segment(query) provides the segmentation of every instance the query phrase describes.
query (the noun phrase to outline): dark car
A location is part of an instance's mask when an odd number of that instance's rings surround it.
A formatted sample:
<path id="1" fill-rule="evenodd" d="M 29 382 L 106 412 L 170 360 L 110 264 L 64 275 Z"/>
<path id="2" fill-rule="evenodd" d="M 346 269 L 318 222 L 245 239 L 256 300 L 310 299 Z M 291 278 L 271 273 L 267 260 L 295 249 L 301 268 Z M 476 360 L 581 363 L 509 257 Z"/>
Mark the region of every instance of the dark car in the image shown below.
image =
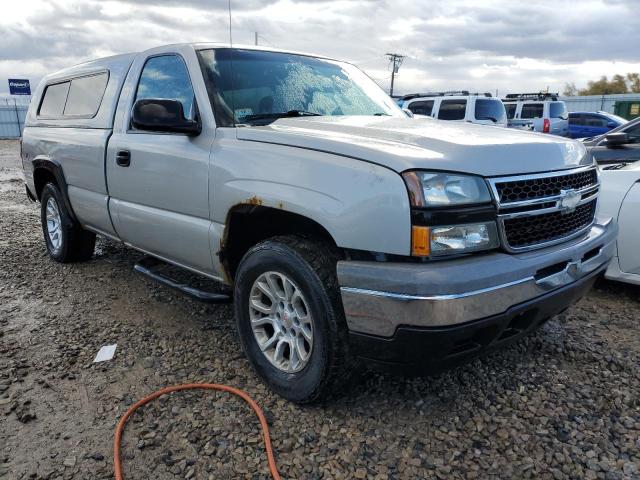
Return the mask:
<path id="1" fill-rule="evenodd" d="M 569 115 L 569 138 L 581 138 L 597 136 L 603 134 L 628 122 L 626 119 L 606 112 L 571 112 Z"/>
<path id="2" fill-rule="evenodd" d="M 640 160 L 640 117 L 602 135 L 583 139 L 583 143 L 591 153 L 595 159 L 599 164 L 616 163 L 630 163 Z"/>

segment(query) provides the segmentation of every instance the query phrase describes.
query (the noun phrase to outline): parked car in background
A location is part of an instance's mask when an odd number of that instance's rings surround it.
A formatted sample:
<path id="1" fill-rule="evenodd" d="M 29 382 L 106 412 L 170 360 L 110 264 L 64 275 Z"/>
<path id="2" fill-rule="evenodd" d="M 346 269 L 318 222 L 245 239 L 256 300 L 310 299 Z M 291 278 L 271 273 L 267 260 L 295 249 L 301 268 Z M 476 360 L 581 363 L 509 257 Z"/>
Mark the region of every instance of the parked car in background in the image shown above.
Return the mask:
<path id="1" fill-rule="evenodd" d="M 614 257 L 605 274 L 607 278 L 640 285 L 640 250 L 639 246 L 640 232 L 639 214 L 640 210 L 640 161 L 632 164 L 623 163 L 604 166 L 600 171 L 601 191 L 600 214 L 611 217 L 618 222 L 619 232 Z"/>
<path id="2" fill-rule="evenodd" d="M 603 135 L 583 139 L 582 141 L 598 164 L 623 163 L 632 163 L 640 160 L 640 118 L 639 118 L 618 127 Z"/>
<path id="3" fill-rule="evenodd" d="M 500 100 L 492 97 L 490 93 L 470 93 L 466 91 L 447 92 L 418 93 L 405 95 L 402 99 L 401 108 L 410 110 L 416 115 L 430 116 L 441 120 L 464 121 L 471 123 L 507 127 L 505 107 Z"/>
<path id="4" fill-rule="evenodd" d="M 540 93 L 519 93 L 515 94 L 508 94 L 503 100 L 508 120 L 528 120 L 533 123 L 534 131 L 544 133 L 549 133 L 561 136 L 568 136 L 568 112 L 564 102 L 558 100 L 558 94 Z"/>
<path id="5" fill-rule="evenodd" d="M 600 111 L 598 112 L 573 112 L 569 113 L 569 137 L 576 139 L 597 136 L 604 134 L 613 129 L 627 123 L 626 119 L 607 112 Z"/>
<path id="6" fill-rule="evenodd" d="M 239 342 L 253 368 L 272 390 L 293 402 L 313 402 L 340 390 L 358 363 L 420 375 L 445 369 L 526 336 L 583 296 L 612 258 L 616 229 L 611 219 L 597 215 L 599 181 L 596 167 L 580 142 L 472 124 L 409 119 L 385 92 L 354 65 L 322 57 L 261 48 L 203 44 L 176 44 L 89 62 L 48 75 L 40 83 L 27 112 L 21 155 L 28 196 L 39 201 L 44 242 L 51 259 L 64 263 L 91 259 L 97 234 L 125 243 L 151 257 L 136 265 L 136 270 L 199 299 L 230 302 L 232 294 Z M 157 268 L 166 262 L 228 285 L 227 293 L 206 292 L 165 277 Z M 65 293 L 59 285 L 51 284 L 52 295 Z M 73 269 L 80 276 L 89 269 Z"/>

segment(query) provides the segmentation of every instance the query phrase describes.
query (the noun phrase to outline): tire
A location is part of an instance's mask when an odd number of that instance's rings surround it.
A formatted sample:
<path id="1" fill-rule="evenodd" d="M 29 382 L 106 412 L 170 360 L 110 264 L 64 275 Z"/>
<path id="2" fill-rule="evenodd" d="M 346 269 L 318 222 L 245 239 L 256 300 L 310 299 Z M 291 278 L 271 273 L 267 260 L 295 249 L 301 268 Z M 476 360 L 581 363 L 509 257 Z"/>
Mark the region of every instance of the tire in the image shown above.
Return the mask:
<path id="1" fill-rule="evenodd" d="M 41 222 L 47 251 L 53 260 L 63 263 L 77 262 L 89 260 L 94 252 L 96 237 L 94 233 L 85 230 L 76 222 L 72 218 L 66 206 L 59 188 L 53 183 L 48 183 L 44 186 L 41 196 Z"/>
<path id="2" fill-rule="evenodd" d="M 347 329 L 336 274 L 337 255 L 325 243 L 293 236 L 271 238 L 253 247 L 245 254 L 237 270 L 234 289 L 234 303 L 236 322 L 240 340 L 244 351 L 256 372 L 274 392 L 295 403 L 303 404 L 321 401 L 338 391 L 348 377 Z M 272 303 L 267 295 L 263 295 L 258 285 L 270 285 L 268 276 L 278 285 L 284 285 L 284 278 L 290 281 L 289 289 L 297 289 L 301 295 L 291 294 L 295 299 L 289 304 L 291 315 L 284 314 L 278 321 L 284 324 L 289 320 L 288 335 L 297 335 L 294 345 L 305 345 L 300 347 L 283 346 L 281 350 L 285 354 L 277 355 L 278 346 L 271 350 L 261 351 L 259 339 L 265 347 L 271 339 L 270 332 L 275 333 L 275 328 L 268 323 L 264 327 L 262 333 L 255 334 L 251 315 L 265 315 L 249 305 L 256 297 L 251 294 L 261 293 L 261 308 Z M 301 325 L 304 320 L 309 322 L 305 328 L 307 333 L 311 324 L 312 342 L 307 342 Z M 277 358 L 284 359 L 277 366 Z M 295 322 L 299 329 L 294 334 Z M 306 349 L 306 362 L 302 361 Z M 298 369 L 294 368 L 297 359 Z"/>

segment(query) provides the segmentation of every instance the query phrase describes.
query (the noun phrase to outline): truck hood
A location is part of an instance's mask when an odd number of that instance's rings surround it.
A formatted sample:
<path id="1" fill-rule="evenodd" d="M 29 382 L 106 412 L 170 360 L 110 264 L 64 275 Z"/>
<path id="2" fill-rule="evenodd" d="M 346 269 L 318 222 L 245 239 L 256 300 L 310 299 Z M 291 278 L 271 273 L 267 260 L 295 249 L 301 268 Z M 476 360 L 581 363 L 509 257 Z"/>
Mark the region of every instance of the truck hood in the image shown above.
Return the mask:
<path id="1" fill-rule="evenodd" d="M 309 149 L 355 158 L 385 166 L 399 172 L 411 169 L 428 169 L 454 171 L 489 176 L 513 175 L 567 169 L 592 164 L 583 145 L 575 141 L 549 135 L 518 131 L 505 128 L 426 119 L 389 117 L 351 116 L 310 117 L 284 118 L 265 126 L 246 126 L 237 129 L 237 139 Z"/>

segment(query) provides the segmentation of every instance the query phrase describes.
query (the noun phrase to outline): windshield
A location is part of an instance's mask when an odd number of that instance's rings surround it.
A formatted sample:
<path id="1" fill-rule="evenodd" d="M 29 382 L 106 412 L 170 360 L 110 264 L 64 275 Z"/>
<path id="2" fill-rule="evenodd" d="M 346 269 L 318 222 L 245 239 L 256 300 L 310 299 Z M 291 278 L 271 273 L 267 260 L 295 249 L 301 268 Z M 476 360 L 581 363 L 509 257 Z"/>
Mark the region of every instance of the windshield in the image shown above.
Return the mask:
<path id="1" fill-rule="evenodd" d="M 550 102 L 549 106 L 550 110 L 550 118 L 556 118 L 567 119 L 568 117 L 567 109 L 565 103 L 560 101 L 561 102 Z"/>
<path id="2" fill-rule="evenodd" d="M 407 117 L 404 113 L 384 91 L 359 69 L 346 63 L 300 55 L 275 52 L 223 48 L 198 51 L 198 57 L 219 126 L 231 126 L 241 123 L 273 121 L 279 116 L 330 115 L 388 115 Z"/>
<path id="3" fill-rule="evenodd" d="M 499 99 L 477 98 L 475 105 L 475 116 L 476 120 L 490 120 L 496 123 L 502 123 L 506 121 L 505 105 Z"/>

